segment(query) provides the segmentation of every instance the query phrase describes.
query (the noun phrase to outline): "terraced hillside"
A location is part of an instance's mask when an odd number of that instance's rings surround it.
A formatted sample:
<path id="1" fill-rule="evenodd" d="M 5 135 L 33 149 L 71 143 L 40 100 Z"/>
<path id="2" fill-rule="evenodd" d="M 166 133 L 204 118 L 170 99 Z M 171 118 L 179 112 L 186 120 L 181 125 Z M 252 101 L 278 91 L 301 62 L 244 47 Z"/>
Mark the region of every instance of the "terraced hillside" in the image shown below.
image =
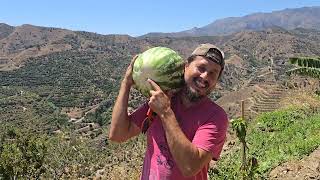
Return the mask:
<path id="1" fill-rule="evenodd" d="M 282 96 L 284 95 L 285 87 L 282 87 L 277 85 L 273 87 L 271 86 L 267 87 L 271 89 L 273 89 L 268 92 L 265 92 L 257 95 L 253 97 L 253 106 L 250 107 L 251 110 L 257 113 L 262 112 L 268 112 L 273 111 L 279 109 L 279 103 Z"/>

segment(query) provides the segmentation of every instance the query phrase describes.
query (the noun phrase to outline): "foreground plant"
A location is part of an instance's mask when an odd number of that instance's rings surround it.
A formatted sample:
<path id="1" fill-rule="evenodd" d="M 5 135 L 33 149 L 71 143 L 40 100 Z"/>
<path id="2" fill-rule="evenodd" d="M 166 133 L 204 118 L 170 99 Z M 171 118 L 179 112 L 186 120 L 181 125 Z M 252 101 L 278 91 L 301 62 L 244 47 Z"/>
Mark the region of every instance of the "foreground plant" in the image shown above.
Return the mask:
<path id="1" fill-rule="evenodd" d="M 254 179 L 254 178 L 257 173 L 260 174 L 258 170 L 258 163 L 257 159 L 253 156 L 248 160 L 247 154 L 248 148 L 246 140 L 247 130 L 247 123 L 243 118 L 239 118 L 231 121 L 231 126 L 234 131 L 235 131 L 238 138 L 242 146 L 241 156 L 242 158 L 242 162 L 240 170 L 241 170 L 242 179 L 247 180 L 249 180 Z"/>

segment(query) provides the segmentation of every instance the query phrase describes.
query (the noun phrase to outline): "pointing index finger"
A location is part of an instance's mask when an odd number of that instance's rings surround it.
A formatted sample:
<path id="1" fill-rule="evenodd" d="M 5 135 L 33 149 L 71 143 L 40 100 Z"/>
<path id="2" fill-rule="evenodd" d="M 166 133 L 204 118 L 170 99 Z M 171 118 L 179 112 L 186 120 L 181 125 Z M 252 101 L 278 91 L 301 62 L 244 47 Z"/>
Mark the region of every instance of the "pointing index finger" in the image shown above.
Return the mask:
<path id="1" fill-rule="evenodd" d="M 152 80 L 148 78 L 147 80 L 150 84 L 154 90 L 159 91 L 157 90 L 161 90 L 160 86 L 158 85 Z"/>

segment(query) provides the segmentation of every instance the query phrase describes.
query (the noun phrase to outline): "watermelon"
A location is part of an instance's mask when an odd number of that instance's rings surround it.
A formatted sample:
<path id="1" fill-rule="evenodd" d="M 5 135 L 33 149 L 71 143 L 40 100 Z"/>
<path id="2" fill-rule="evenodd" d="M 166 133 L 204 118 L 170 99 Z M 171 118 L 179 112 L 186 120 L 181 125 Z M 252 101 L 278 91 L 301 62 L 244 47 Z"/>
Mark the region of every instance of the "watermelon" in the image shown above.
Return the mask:
<path id="1" fill-rule="evenodd" d="M 171 49 L 166 47 L 154 47 L 144 52 L 138 56 L 134 63 L 133 68 L 133 72 L 132 76 L 135 84 L 135 88 L 139 90 L 144 96 L 149 97 L 151 93 L 149 93 L 152 88 L 150 84 L 147 80 L 148 78 L 152 80 L 157 83 L 164 92 L 170 90 L 177 91 L 181 88 L 184 83 L 183 73 L 184 71 L 184 60 L 180 57 L 178 53 Z"/>

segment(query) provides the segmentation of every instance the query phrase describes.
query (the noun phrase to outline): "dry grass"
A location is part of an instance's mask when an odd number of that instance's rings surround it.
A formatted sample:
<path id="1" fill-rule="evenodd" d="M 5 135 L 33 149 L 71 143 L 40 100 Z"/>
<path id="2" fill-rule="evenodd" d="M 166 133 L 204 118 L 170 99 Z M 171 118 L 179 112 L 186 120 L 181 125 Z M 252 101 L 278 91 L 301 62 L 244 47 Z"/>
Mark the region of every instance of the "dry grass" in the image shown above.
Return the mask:
<path id="1" fill-rule="evenodd" d="M 122 166 L 114 166 L 113 169 L 112 174 L 111 174 L 107 177 L 101 177 L 104 178 L 112 180 L 136 180 L 140 179 L 140 169 L 129 169 Z"/>
<path id="2" fill-rule="evenodd" d="M 280 107 L 284 108 L 289 106 L 293 106 L 309 107 L 313 109 L 317 109 L 320 108 L 320 104 L 319 97 L 313 93 L 311 92 L 305 91 L 305 92 L 297 90 L 296 91 L 292 91 L 288 92 L 287 96 L 280 101 Z"/>

